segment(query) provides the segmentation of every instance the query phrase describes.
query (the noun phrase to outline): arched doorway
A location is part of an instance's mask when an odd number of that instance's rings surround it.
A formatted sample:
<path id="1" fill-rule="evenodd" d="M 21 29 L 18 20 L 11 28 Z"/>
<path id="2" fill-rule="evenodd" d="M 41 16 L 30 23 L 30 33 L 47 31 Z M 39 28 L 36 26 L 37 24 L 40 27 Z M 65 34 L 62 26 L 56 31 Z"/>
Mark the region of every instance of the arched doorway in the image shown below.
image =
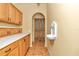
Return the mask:
<path id="1" fill-rule="evenodd" d="M 41 13 L 37 12 L 39 13 L 35 13 L 33 16 L 33 41 L 35 42 L 39 42 L 43 43 L 43 47 L 45 44 L 45 16 Z"/>

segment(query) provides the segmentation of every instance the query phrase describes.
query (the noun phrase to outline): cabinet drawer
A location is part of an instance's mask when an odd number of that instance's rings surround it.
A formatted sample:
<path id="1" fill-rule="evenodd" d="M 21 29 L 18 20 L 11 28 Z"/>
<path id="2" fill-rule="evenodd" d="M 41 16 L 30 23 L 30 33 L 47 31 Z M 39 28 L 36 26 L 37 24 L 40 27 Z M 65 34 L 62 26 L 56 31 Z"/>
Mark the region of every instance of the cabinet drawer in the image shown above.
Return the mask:
<path id="1" fill-rule="evenodd" d="M 12 51 L 12 50 L 18 46 L 18 42 L 15 42 L 11 44 L 4 48 L 0 50 L 0 56 L 2 56 L 6 55 Z"/>
<path id="2" fill-rule="evenodd" d="M 16 48 L 9 53 L 8 56 L 18 56 L 18 47 Z"/>

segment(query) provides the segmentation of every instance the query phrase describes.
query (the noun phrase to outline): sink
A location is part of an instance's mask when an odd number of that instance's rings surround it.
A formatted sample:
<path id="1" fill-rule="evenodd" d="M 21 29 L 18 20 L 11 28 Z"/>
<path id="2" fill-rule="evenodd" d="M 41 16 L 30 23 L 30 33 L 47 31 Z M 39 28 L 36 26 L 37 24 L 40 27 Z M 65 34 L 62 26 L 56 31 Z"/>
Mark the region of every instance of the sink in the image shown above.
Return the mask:
<path id="1" fill-rule="evenodd" d="M 56 40 L 56 36 L 51 34 L 48 34 L 47 36 L 48 40 Z"/>
<path id="2" fill-rule="evenodd" d="M 57 34 L 57 24 L 54 20 L 51 24 L 51 32 L 52 33 L 48 34 L 47 35 L 48 40 L 56 40 Z"/>

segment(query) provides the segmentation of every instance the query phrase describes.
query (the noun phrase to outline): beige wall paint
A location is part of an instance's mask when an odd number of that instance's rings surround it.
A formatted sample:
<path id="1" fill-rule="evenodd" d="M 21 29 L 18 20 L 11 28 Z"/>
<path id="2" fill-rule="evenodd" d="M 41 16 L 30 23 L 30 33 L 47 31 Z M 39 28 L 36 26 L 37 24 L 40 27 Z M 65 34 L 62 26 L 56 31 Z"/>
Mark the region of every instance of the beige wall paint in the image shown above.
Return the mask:
<path id="1" fill-rule="evenodd" d="M 49 47 L 50 54 L 53 55 L 79 55 L 79 4 L 48 4 L 48 22 L 47 20 L 48 24 L 48 28 L 47 26 L 48 30 L 48 33 L 50 33 L 50 24 L 53 19 L 54 18 L 58 25 L 58 35 L 57 40 L 54 41 L 54 45 L 47 46 Z"/>
<path id="2" fill-rule="evenodd" d="M 33 37 L 32 36 L 33 32 L 32 31 L 32 17 L 36 12 L 40 12 L 45 15 L 46 23 L 47 21 L 47 4 L 40 4 L 39 8 L 35 3 L 15 3 L 14 5 L 18 8 L 23 12 L 23 22 L 22 29 L 23 27 L 23 32 L 29 32 L 30 30 L 31 34 L 31 47 L 32 45 Z M 47 25 L 47 22 L 46 24 L 46 28 L 45 26 L 46 32 L 47 34 L 47 27 L 46 29 Z M 46 40 L 45 41 L 46 43 Z M 46 44 L 45 45 L 46 47 Z"/>

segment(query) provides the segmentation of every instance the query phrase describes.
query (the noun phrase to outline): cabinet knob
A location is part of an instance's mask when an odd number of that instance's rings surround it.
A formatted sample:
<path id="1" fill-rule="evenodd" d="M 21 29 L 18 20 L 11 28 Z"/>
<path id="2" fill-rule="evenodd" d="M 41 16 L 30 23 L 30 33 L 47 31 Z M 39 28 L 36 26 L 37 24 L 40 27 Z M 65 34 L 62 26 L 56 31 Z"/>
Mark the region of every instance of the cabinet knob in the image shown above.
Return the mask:
<path id="1" fill-rule="evenodd" d="M 24 43 L 26 41 L 24 38 Z"/>
<path id="2" fill-rule="evenodd" d="M 9 49 L 4 52 L 6 53 L 8 52 L 11 51 L 11 48 L 9 48 Z"/>
<path id="3" fill-rule="evenodd" d="M 7 35 L 10 35 L 12 33 L 9 31 L 7 31 Z"/>
<path id="4" fill-rule="evenodd" d="M 9 17 L 8 16 L 8 21 L 11 22 L 11 18 Z"/>

